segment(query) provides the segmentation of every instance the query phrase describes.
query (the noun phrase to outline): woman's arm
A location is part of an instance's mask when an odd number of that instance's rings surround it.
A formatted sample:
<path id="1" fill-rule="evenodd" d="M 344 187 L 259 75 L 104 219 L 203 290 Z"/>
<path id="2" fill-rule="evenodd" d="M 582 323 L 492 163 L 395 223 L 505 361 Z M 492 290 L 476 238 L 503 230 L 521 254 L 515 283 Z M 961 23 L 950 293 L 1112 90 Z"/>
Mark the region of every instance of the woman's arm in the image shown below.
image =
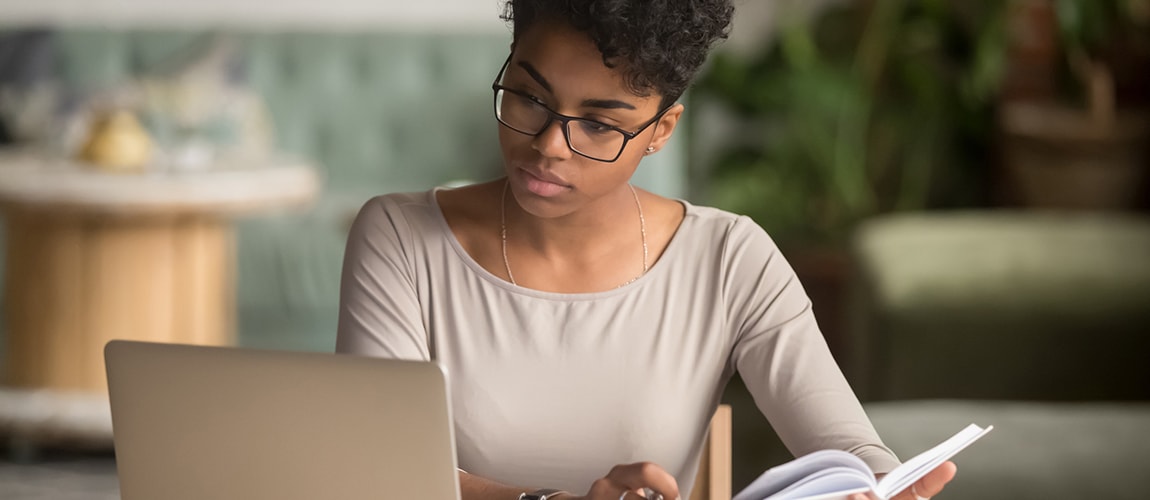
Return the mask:
<path id="1" fill-rule="evenodd" d="M 340 288 L 340 304 L 336 348 L 336 352 L 387 358 L 429 361 L 431 357 L 426 329 L 423 323 L 412 258 L 417 252 L 414 232 L 395 199 L 377 197 L 367 202 L 361 209 L 350 229 L 345 251 Z"/>
<path id="2" fill-rule="evenodd" d="M 827 448 L 844 449 L 862 458 L 880 477 L 900 464 L 894 454 L 882 443 L 830 352 L 815 321 L 811 303 L 794 273 L 774 244 L 762 230 L 747 219 L 742 219 L 732 227 L 726 257 L 724 294 L 728 299 L 729 321 L 737 332 L 731 360 L 745 381 L 757 404 L 791 452 L 797 456 Z M 955 476 L 956 467 L 947 461 L 891 500 L 914 500 L 934 496 Z M 858 495 L 851 500 L 867 500 L 866 495 Z"/>
<path id="3" fill-rule="evenodd" d="M 882 443 L 830 352 L 815 320 L 811 303 L 789 264 L 767 234 L 751 220 L 741 217 L 731 226 L 724 255 L 722 292 L 734 340 L 730 362 L 741 375 L 760 410 L 792 454 L 799 456 L 823 449 L 840 449 L 860 456 L 875 472 L 887 472 L 900 464 L 894 454 Z"/>
<path id="4" fill-rule="evenodd" d="M 528 488 L 507 486 L 479 476 L 460 471 L 458 473 L 462 500 L 518 500 L 520 493 L 533 491 L 539 488 Z"/>

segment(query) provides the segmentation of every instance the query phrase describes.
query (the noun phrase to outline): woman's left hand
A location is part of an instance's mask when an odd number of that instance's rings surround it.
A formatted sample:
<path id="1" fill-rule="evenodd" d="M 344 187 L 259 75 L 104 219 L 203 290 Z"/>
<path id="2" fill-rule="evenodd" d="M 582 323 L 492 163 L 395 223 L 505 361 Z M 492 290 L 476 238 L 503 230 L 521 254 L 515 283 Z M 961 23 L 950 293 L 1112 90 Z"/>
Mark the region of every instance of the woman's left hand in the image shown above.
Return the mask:
<path id="1" fill-rule="evenodd" d="M 890 500 L 912 500 L 927 499 L 936 495 L 944 489 L 945 485 L 955 477 L 957 468 L 953 462 L 947 461 L 921 478 L 911 486 L 893 496 Z M 851 500 L 873 500 L 873 498 L 863 494 L 852 495 Z"/>

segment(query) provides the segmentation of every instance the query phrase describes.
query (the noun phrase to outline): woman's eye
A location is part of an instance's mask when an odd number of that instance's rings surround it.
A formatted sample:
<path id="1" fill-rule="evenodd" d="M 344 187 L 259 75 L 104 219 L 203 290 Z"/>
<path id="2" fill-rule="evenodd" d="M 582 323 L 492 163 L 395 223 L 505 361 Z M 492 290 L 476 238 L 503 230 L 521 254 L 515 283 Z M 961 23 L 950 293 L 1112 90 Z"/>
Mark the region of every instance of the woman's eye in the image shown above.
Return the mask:
<path id="1" fill-rule="evenodd" d="M 537 106 L 542 106 L 542 100 L 527 92 L 522 90 L 514 91 L 510 90 L 505 90 L 505 96 L 508 96 L 514 100 L 524 105 Z"/>
<path id="2" fill-rule="evenodd" d="M 536 106 L 546 107 L 542 99 L 535 96 L 529 93 L 523 92 L 522 94 L 518 94 L 518 97 L 526 102 Z"/>
<path id="3" fill-rule="evenodd" d="M 598 122 L 587 120 L 580 120 L 579 123 L 582 129 L 588 133 L 603 134 L 614 130 L 609 126 Z"/>

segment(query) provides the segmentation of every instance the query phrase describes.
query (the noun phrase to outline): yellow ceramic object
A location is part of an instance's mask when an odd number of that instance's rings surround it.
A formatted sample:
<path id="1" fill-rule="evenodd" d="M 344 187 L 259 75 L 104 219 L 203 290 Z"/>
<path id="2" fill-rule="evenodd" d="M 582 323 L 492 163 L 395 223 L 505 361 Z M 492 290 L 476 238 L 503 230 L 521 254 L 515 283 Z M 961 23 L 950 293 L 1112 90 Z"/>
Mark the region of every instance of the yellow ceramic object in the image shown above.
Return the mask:
<path id="1" fill-rule="evenodd" d="M 112 112 L 98 119 L 93 125 L 87 141 L 81 151 L 80 159 L 101 169 L 111 171 L 131 171 L 144 169 L 151 157 L 152 145 L 150 137 L 133 114 L 123 110 Z"/>

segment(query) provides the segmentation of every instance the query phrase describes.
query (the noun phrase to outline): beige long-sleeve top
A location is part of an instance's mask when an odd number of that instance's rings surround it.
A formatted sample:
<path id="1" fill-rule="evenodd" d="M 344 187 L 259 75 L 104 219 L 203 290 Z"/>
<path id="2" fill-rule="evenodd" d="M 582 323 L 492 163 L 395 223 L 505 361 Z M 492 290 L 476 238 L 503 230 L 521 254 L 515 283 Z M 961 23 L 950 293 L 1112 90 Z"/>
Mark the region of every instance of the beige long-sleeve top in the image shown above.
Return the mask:
<path id="1" fill-rule="evenodd" d="M 388 195 L 371 199 L 361 210 L 350 233 L 343 268 L 337 351 L 390 358 L 438 361 L 447 371 L 451 393 L 459 466 L 466 471 L 507 484 L 559 488 L 582 494 L 614 465 L 651 460 L 675 476 L 684 495 L 691 489 L 707 425 L 728 379 L 738 370 L 760 409 L 791 452 L 798 455 L 825 448 L 844 449 L 861 457 L 878 473 L 897 466 L 897 459 L 881 442 L 831 356 L 812 314 L 811 304 L 789 265 L 765 232 L 748 218 L 686 203 L 685 219 L 658 262 L 642 278 L 615 290 L 582 294 L 547 293 L 516 286 L 486 271 L 467 254 L 451 232 L 432 192 Z"/>

